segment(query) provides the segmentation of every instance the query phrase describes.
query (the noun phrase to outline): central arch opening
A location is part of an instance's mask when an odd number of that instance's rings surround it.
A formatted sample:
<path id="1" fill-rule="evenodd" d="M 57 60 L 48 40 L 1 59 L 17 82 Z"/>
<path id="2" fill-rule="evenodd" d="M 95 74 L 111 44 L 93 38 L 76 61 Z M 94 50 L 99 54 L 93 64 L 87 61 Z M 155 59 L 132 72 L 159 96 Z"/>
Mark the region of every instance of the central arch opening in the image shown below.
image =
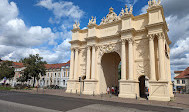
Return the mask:
<path id="1" fill-rule="evenodd" d="M 102 56 L 101 63 L 102 67 L 102 71 L 104 75 L 104 83 L 106 88 L 108 88 L 109 87 L 111 92 L 113 86 L 114 90 L 113 94 L 118 95 L 119 85 L 119 81 L 117 81 L 121 79 L 121 63 L 120 65 L 121 59 L 118 53 L 114 52 L 110 53 L 106 53 Z"/>

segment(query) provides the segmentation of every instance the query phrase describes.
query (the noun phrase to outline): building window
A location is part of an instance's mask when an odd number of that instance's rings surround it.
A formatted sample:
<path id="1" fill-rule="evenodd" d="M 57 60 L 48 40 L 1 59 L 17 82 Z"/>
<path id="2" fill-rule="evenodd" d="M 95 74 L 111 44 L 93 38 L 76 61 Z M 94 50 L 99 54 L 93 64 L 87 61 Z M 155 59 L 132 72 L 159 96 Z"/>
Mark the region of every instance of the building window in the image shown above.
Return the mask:
<path id="1" fill-rule="evenodd" d="M 66 74 L 66 73 L 64 70 L 64 78 Z"/>
<path id="2" fill-rule="evenodd" d="M 67 75 L 69 78 L 69 71 L 66 73 L 68 73 Z"/>
<path id="3" fill-rule="evenodd" d="M 177 80 L 177 84 L 180 84 L 180 80 Z"/>
<path id="4" fill-rule="evenodd" d="M 55 72 L 55 76 L 56 78 L 56 74 Z"/>
<path id="5" fill-rule="evenodd" d="M 185 80 L 182 80 L 182 84 L 185 84 Z"/>
<path id="6" fill-rule="evenodd" d="M 60 76 L 60 72 L 58 76 L 59 78 Z"/>
<path id="7" fill-rule="evenodd" d="M 65 80 L 63 80 L 63 85 L 65 85 Z"/>

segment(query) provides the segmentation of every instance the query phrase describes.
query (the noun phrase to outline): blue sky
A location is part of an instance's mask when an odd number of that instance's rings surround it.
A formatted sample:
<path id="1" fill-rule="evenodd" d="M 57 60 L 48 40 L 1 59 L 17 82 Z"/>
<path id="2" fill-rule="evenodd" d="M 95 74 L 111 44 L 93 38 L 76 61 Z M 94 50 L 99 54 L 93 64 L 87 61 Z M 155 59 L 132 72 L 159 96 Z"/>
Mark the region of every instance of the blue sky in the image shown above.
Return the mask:
<path id="1" fill-rule="evenodd" d="M 109 8 L 112 6 L 118 15 L 123 7 L 124 8 L 125 4 L 130 5 L 134 5 L 133 12 L 135 16 L 146 12 L 147 7 L 148 9 L 148 0 L 0 0 L 0 58 L 8 60 L 18 61 L 22 58 L 26 57 L 30 54 L 34 54 L 38 53 L 49 63 L 58 63 L 67 62 L 70 58 L 70 46 L 69 42 L 71 39 L 71 31 L 74 21 L 80 21 L 80 27 L 83 28 L 87 26 L 89 18 L 92 16 L 97 16 L 97 24 L 99 24 L 102 18 L 109 12 Z M 164 9 L 166 20 L 169 26 L 169 37 L 172 42 L 171 46 L 171 69 L 172 75 L 174 70 L 182 70 L 186 68 L 189 64 L 189 10 L 188 3 L 189 5 L 189 0 L 162 0 L 162 4 Z"/>

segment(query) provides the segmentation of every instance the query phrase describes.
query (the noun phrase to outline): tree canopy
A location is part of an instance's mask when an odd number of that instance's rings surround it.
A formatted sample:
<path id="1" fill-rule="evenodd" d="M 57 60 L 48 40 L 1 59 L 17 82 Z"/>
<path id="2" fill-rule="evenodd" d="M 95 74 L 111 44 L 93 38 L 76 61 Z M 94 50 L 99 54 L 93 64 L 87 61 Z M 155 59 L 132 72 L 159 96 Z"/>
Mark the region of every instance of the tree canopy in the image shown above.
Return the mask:
<path id="1" fill-rule="evenodd" d="M 26 68 L 24 70 L 23 74 L 20 78 L 21 81 L 21 79 L 27 81 L 29 79 L 34 78 L 34 80 L 33 87 L 35 84 L 36 80 L 39 80 L 40 78 L 40 74 L 41 76 L 45 75 L 46 71 L 45 73 L 46 70 L 44 65 L 46 64 L 46 61 L 42 61 L 43 57 L 40 57 L 39 54 L 34 55 L 30 54 L 29 57 L 25 58 L 20 60 L 24 65 Z"/>
<path id="2" fill-rule="evenodd" d="M 1 61 L 0 66 L 0 79 L 3 79 L 5 77 L 8 79 L 12 79 L 10 78 L 14 77 L 15 72 L 14 71 L 13 62 L 11 61 Z"/>

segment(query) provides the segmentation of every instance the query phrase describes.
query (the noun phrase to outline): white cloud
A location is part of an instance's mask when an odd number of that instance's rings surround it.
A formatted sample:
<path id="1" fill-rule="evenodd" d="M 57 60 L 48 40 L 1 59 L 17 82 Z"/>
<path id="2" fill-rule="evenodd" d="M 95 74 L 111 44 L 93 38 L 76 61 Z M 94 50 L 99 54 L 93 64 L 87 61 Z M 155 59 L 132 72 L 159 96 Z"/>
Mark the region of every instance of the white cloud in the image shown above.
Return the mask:
<path id="1" fill-rule="evenodd" d="M 139 14 L 143 14 L 147 13 L 147 10 L 149 6 L 147 5 L 146 5 L 141 9 L 141 13 Z"/>
<path id="2" fill-rule="evenodd" d="M 9 4 L 8 0 L 0 0 L 0 26 L 7 22 L 13 18 L 16 18 L 18 15 L 18 9 L 15 3 L 14 2 L 10 2 Z"/>
<path id="3" fill-rule="evenodd" d="M 120 1 L 126 4 L 128 7 L 133 6 L 139 1 L 137 0 L 117 0 Z"/>
<path id="4" fill-rule="evenodd" d="M 22 19 L 15 18 L 10 20 L 5 24 L 3 26 L 5 27 L 1 27 L 1 33 L 0 44 L 3 45 L 7 45 L 24 46 L 36 46 L 41 44 L 53 38 L 55 38 L 54 33 L 53 34 L 50 28 L 43 28 L 40 26 L 35 26 L 27 27 Z"/>
<path id="5" fill-rule="evenodd" d="M 49 18 L 49 22 L 52 23 L 59 23 L 62 18 L 66 18 L 75 20 L 79 20 L 83 17 L 84 13 L 79 7 L 73 4 L 73 2 L 63 1 L 57 2 L 53 2 L 53 0 L 41 0 L 38 4 L 37 2 L 37 6 L 41 6 L 42 7 L 47 8 L 47 9 L 52 11 L 55 17 L 54 18 L 50 17 L 52 18 Z"/>
<path id="6" fill-rule="evenodd" d="M 17 6 L 14 2 L 8 2 L 8 0 L 0 0 L 0 22 L 1 20 L 0 27 L 0 51 L 1 49 L 0 55 L 1 59 L 8 60 L 18 61 L 22 58 L 29 56 L 29 54 L 39 54 L 49 63 L 54 63 L 67 62 L 70 58 L 70 46 L 71 46 L 69 42 L 71 40 L 71 36 L 72 34 L 70 30 L 68 30 L 72 28 L 72 22 L 77 19 L 78 20 L 83 16 L 84 12 L 77 6 L 73 5 L 73 3 L 71 2 L 52 2 L 52 0 L 43 0 L 38 3 L 38 5 L 42 6 L 48 9 L 53 11 L 55 17 L 53 18 L 52 18 L 52 22 L 57 22 L 53 20 L 54 19 L 61 19 L 61 23 L 60 27 L 56 27 L 51 30 L 51 28 L 43 28 L 40 26 L 26 26 L 24 20 L 18 17 L 19 13 Z M 48 45 L 51 45 L 51 49 L 48 49 Z M 40 46 L 44 44 L 49 44 L 45 46 Z M 57 13 L 60 11 L 60 14 Z M 67 18 L 69 19 L 64 19 Z M 56 41 L 58 40 L 59 42 Z"/>
<path id="7" fill-rule="evenodd" d="M 56 42 L 51 42 L 58 37 L 57 36 L 58 32 L 57 33 L 53 33 L 51 30 L 51 28 L 43 28 L 40 26 L 32 26 L 30 27 L 26 26 L 24 21 L 20 18 L 18 18 L 19 11 L 18 10 L 17 6 L 14 2 L 10 2 L 7 0 L 0 0 L 0 52 L 1 50 L 0 57 L 3 59 L 8 59 L 16 61 L 17 59 L 17 61 L 21 58 L 28 56 L 30 54 L 41 53 L 43 52 L 39 49 L 36 49 L 35 46 L 39 46 L 44 43 L 48 43 L 51 44 L 56 45 Z"/>

